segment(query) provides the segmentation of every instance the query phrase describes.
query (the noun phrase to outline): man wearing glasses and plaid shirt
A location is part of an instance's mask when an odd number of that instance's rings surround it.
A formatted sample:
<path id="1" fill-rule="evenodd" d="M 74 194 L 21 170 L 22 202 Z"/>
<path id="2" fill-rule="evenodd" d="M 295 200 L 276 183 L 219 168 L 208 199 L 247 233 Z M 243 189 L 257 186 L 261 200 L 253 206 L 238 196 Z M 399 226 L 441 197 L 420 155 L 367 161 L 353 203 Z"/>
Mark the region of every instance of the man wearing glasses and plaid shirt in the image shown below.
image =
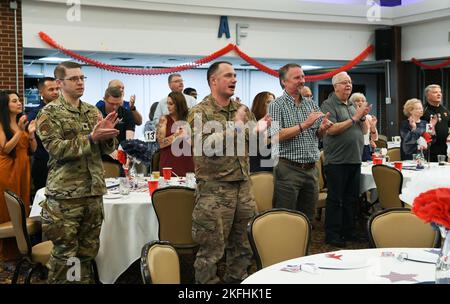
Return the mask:
<path id="1" fill-rule="evenodd" d="M 274 122 L 278 122 L 275 126 L 270 128 L 270 136 L 278 136 L 279 145 L 278 152 L 279 162 L 274 168 L 274 194 L 273 203 L 275 208 L 286 208 L 303 212 L 312 223 L 316 203 L 318 199 L 318 179 L 315 164 L 319 159 L 320 153 L 318 147 L 318 140 L 325 134 L 331 123 L 328 118 L 312 100 L 302 99 L 300 92 L 305 82 L 305 76 L 301 67 L 296 64 L 288 64 L 279 69 L 279 76 L 280 84 L 284 90 L 283 95 L 279 97 L 269 105 L 269 113 Z"/>

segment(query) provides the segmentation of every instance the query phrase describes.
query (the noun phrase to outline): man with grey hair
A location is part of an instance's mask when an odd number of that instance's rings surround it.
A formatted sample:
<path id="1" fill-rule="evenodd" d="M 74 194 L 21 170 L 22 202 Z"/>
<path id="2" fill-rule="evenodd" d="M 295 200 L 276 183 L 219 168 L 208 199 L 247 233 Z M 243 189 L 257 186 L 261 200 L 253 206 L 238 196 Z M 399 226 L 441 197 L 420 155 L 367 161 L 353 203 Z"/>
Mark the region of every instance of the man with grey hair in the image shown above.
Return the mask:
<path id="1" fill-rule="evenodd" d="M 352 91 L 352 80 L 346 72 L 342 72 L 335 75 L 331 80 L 335 91 L 322 103 L 322 111 L 330 113 L 329 119 L 335 124 L 328 129 L 327 134 L 324 138 L 324 149 L 325 156 L 324 169 L 327 180 L 328 192 L 327 196 L 325 221 L 326 243 L 339 247 L 345 247 L 347 241 L 353 241 L 362 239 L 356 234 L 354 219 L 355 207 L 358 200 L 361 169 L 361 157 L 364 143 L 363 134 L 367 133 L 366 115 L 370 112 L 371 108 L 365 101 L 360 107 L 356 107 L 349 99 Z"/>
<path id="2" fill-rule="evenodd" d="M 168 84 L 171 92 L 178 92 L 183 94 L 186 100 L 187 105 L 189 109 L 196 105 L 196 99 L 189 95 L 184 94 L 183 91 L 184 85 L 182 76 L 179 73 L 169 74 L 168 80 Z M 159 122 L 161 116 L 169 114 L 167 106 L 167 96 L 162 99 L 159 102 L 154 114 L 153 121 L 156 127 Z"/>
<path id="3" fill-rule="evenodd" d="M 273 120 L 279 123 L 270 128 L 270 137 L 278 136 L 279 142 L 279 162 L 274 168 L 274 194 L 273 201 L 274 207 L 280 207 L 300 211 L 306 214 L 310 221 L 313 221 L 315 208 L 318 198 L 318 183 L 315 163 L 319 160 L 320 154 L 318 147 L 318 141 L 327 131 L 331 124 L 328 119 L 328 114 L 324 115 L 316 103 L 311 100 L 303 99 L 300 93 L 305 81 L 305 76 L 300 64 L 288 64 L 279 69 L 279 76 L 280 84 L 284 90 L 283 95 L 279 97 L 269 104 L 269 113 Z"/>
<path id="4" fill-rule="evenodd" d="M 420 118 L 428 122 L 430 121 L 431 116 L 437 117 L 438 120 L 435 126 L 436 140 L 431 143 L 430 150 L 430 161 L 435 162 L 437 161 L 437 155 L 447 155 L 447 139 L 449 135 L 450 121 L 449 110 L 441 104 L 442 100 L 442 96 L 441 87 L 435 84 L 431 84 L 426 87 L 424 91 L 426 103 L 424 107 L 424 115 Z"/>

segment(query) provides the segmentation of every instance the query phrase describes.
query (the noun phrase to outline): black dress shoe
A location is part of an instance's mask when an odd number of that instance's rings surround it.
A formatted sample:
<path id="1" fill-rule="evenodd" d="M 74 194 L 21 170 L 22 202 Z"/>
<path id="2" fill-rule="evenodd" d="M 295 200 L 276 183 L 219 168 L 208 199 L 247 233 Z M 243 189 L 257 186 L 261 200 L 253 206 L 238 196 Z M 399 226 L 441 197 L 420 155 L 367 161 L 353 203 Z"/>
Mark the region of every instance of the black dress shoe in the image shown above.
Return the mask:
<path id="1" fill-rule="evenodd" d="M 331 239 L 333 240 L 328 240 L 327 239 L 326 244 L 333 246 L 342 248 L 346 247 L 346 243 L 345 240 L 341 239 Z"/>

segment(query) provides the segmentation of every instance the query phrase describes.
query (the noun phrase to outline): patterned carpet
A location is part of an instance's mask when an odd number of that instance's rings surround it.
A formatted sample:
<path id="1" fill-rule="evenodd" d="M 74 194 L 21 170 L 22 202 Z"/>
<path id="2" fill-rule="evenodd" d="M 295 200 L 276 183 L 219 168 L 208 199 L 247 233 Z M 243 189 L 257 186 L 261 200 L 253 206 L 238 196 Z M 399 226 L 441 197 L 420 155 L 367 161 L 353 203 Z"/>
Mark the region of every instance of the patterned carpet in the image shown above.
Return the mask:
<path id="1" fill-rule="evenodd" d="M 314 229 L 312 233 L 312 237 L 309 249 L 309 254 L 313 254 L 332 251 L 342 249 L 325 244 L 325 238 L 323 216 L 321 221 L 315 221 L 314 225 Z M 141 284 L 142 282 L 140 271 L 139 259 L 120 276 L 116 282 L 116 284 Z M 194 273 L 193 268 L 194 256 L 184 255 L 180 257 L 181 269 L 181 277 L 182 283 L 194 283 Z M 16 261 L 0 261 L 0 284 L 10 284 L 16 264 Z M 368 242 L 364 243 L 348 242 L 345 249 L 355 249 L 368 248 Z M 361 233 L 366 231 L 366 219 L 362 219 L 358 225 L 358 229 Z M 223 274 L 224 266 L 223 260 L 221 261 L 218 268 L 219 276 Z M 26 267 L 23 267 L 24 269 L 19 278 L 19 283 L 23 283 L 23 279 L 26 274 Z M 250 269 L 250 273 L 256 272 L 256 263 L 254 262 Z M 36 277 L 31 283 L 45 283 L 45 281 L 39 281 Z"/>

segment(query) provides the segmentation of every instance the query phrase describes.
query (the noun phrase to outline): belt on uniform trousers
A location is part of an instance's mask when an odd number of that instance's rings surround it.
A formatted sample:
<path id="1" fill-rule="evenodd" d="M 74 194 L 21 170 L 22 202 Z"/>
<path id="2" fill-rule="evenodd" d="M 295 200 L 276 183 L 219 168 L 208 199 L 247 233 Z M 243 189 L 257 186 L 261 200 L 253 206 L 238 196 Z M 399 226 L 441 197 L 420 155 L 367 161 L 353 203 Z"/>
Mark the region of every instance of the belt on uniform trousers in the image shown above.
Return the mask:
<path id="1" fill-rule="evenodd" d="M 288 159 L 282 158 L 280 158 L 279 161 L 283 162 L 292 166 L 302 169 L 311 169 L 315 167 L 315 163 L 300 163 L 292 161 Z"/>

